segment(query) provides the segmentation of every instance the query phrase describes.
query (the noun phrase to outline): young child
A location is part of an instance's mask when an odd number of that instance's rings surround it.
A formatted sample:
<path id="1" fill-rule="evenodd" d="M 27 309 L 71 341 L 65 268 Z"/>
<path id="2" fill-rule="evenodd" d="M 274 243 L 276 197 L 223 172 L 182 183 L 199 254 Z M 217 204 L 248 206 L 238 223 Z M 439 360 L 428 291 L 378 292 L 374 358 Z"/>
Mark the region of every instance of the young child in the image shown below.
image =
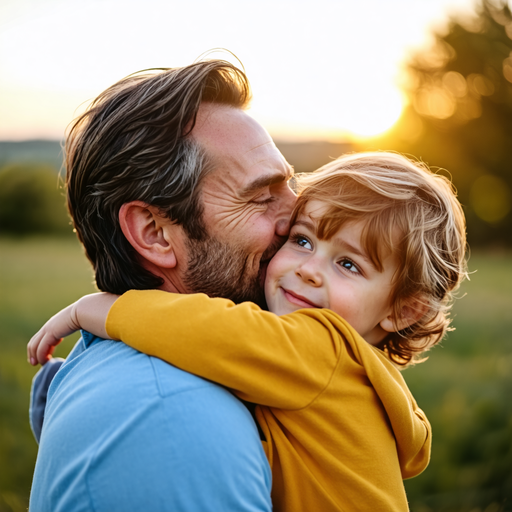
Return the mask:
<path id="1" fill-rule="evenodd" d="M 28 352 L 32 362 L 45 360 L 62 337 L 81 327 L 105 338 L 119 339 L 137 349 L 165 360 L 178 367 L 224 385 L 242 399 L 257 404 L 255 416 L 264 434 L 264 444 L 273 474 L 272 500 L 276 511 L 407 511 L 408 507 L 402 480 L 419 474 L 428 465 L 431 442 L 430 424 L 412 397 L 397 367 L 407 366 L 442 338 L 449 324 L 447 313 L 452 293 L 465 275 L 465 220 L 448 180 L 393 152 L 347 155 L 302 178 L 289 239 L 269 264 L 264 288 L 270 313 L 251 303 L 238 304 L 201 294 L 182 295 L 156 291 L 130 291 L 119 298 L 108 294 L 89 295 L 52 318 L 29 343 Z"/>

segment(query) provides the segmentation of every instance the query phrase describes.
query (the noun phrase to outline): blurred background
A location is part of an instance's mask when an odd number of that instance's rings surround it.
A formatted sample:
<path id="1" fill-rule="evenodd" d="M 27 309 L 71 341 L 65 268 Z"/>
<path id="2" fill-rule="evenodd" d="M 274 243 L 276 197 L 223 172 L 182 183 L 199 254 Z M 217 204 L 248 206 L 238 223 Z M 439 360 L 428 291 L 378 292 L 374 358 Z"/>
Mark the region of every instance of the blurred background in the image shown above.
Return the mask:
<path id="1" fill-rule="evenodd" d="M 356 3 L 348 0 L 261 0 L 250 2 L 231 0 L 177 2 L 160 0 L 2 0 L 0 7 L 0 512 L 26 511 L 37 446 L 28 427 L 29 382 L 36 371 L 25 362 L 25 343 L 47 318 L 82 295 L 95 290 L 92 272 L 70 227 L 58 174 L 62 164 L 61 144 L 67 126 L 97 94 L 117 80 L 139 69 L 187 65 L 211 48 L 227 48 L 241 59 L 252 84 L 254 97 L 250 113 L 266 127 L 297 172 L 311 171 L 345 152 L 374 149 L 393 150 L 412 155 L 453 179 L 468 220 L 471 280 L 464 284 L 452 312 L 455 330 L 431 354 L 428 361 L 403 373 L 413 392 L 430 419 L 434 430 L 432 463 L 422 475 L 405 483 L 413 512 L 512 512 L 512 16 L 506 0 L 364 0 Z M 58 349 L 65 357 L 76 336 Z M 228 54 L 216 51 L 211 56 L 233 59 Z"/>

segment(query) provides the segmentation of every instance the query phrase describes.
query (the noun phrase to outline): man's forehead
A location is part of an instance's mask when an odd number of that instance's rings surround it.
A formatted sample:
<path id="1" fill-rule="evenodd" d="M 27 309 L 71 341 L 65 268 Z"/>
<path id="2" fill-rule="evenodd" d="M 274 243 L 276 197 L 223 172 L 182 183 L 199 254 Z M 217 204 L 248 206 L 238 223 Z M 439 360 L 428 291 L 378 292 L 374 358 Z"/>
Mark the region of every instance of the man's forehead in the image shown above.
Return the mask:
<path id="1" fill-rule="evenodd" d="M 261 125 L 242 110 L 237 108 L 207 103 L 201 105 L 197 115 L 196 122 L 191 136 L 208 149 L 215 149 L 229 152 L 236 145 L 243 153 L 254 150 L 269 144 L 273 145 L 272 139 Z"/>
<path id="2" fill-rule="evenodd" d="M 286 161 L 284 157 L 271 139 L 268 142 L 249 148 L 243 153 L 237 156 L 249 167 L 256 166 L 258 167 L 267 166 L 278 170 L 289 178 L 293 177 L 293 167 Z"/>
<path id="3" fill-rule="evenodd" d="M 263 170 L 265 168 L 281 173 L 288 180 L 293 174 L 293 170 L 278 150 L 268 132 L 255 120 L 240 109 L 222 105 L 202 104 L 199 110 L 196 124 L 192 132 L 192 136 L 207 152 L 212 159 L 218 164 L 231 161 L 248 170 L 255 168 Z"/>

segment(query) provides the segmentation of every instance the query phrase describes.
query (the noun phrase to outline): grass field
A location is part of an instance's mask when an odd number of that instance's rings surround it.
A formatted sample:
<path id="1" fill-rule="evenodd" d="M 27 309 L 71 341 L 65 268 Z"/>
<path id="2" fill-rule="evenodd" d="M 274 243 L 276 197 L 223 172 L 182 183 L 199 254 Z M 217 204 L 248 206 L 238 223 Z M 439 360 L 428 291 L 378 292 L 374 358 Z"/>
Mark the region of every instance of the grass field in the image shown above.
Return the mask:
<path id="1" fill-rule="evenodd" d="M 419 403 L 430 419 L 434 430 L 432 463 L 424 473 L 406 483 L 412 512 L 504 512 L 512 509 L 512 253 L 476 253 L 471 257 L 470 268 L 477 271 L 460 291 L 465 297 L 457 301 L 453 311 L 455 331 L 438 347 L 433 350 L 427 362 L 405 371 L 404 375 Z M 36 238 L 21 240 L 0 238 L 0 512 L 17 512 L 26 510 L 37 447 L 29 428 L 27 414 L 31 378 L 36 370 L 26 364 L 25 346 L 29 338 L 49 316 L 84 294 L 94 291 L 92 273 L 78 243 L 74 240 Z M 68 339 L 57 355 L 65 355 L 73 343 Z"/>
<path id="2" fill-rule="evenodd" d="M 0 476 L 0 512 L 26 510 L 37 448 L 27 420 L 27 412 L 31 379 L 37 370 L 26 363 L 26 343 L 48 317 L 82 295 L 94 291 L 92 272 L 79 244 L 73 239 L 41 239 L 16 240 L 0 239 Z M 72 343 L 67 343 L 62 355 Z"/>
<path id="3" fill-rule="evenodd" d="M 470 258 L 471 279 L 462 286 L 460 296 L 467 294 L 455 303 L 453 313 L 455 330 L 437 347 L 432 351 L 428 361 L 405 371 L 404 375 L 421 407 L 425 410 L 433 426 L 433 451 L 431 464 L 423 474 L 406 483 L 412 508 L 415 512 L 495 512 L 512 510 L 512 255 L 508 253 L 483 254 L 477 253 Z"/>

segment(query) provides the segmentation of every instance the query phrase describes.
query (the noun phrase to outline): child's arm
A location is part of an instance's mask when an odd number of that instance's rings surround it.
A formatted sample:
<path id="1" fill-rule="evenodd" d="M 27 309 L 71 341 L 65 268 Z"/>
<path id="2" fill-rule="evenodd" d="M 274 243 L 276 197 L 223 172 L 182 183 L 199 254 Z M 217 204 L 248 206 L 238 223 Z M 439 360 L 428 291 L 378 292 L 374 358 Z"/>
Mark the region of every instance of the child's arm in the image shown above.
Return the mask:
<path id="1" fill-rule="evenodd" d="M 343 350 L 342 337 L 353 339 L 356 334 L 341 318 L 329 310 L 309 309 L 280 317 L 262 310 L 252 303 L 235 304 L 225 299 L 211 299 L 202 294 L 182 295 L 153 291 L 130 291 L 119 298 L 110 311 L 106 326 L 110 338 L 122 340 L 137 350 L 163 359 L 180 368 L 228 387 L 244 400 L 285 409 L 297 409 L 307 406 L 327 386 Z"/>
<path id="2" fill-rule="evenodd" d="M 50 358 L 56 346 L 67 336 L 80 329 L 86 330 L 96 335 L 105 338 L 109 337 L 104 326 L 109 310 L 119 296 L 107 293 L 97 293 L 83 297 L 58 313 L 45 323 L 43 327 L 33 336 L 27 346 L 27 353 L 28 361 L 33 365 L 46 363 Z"/>

